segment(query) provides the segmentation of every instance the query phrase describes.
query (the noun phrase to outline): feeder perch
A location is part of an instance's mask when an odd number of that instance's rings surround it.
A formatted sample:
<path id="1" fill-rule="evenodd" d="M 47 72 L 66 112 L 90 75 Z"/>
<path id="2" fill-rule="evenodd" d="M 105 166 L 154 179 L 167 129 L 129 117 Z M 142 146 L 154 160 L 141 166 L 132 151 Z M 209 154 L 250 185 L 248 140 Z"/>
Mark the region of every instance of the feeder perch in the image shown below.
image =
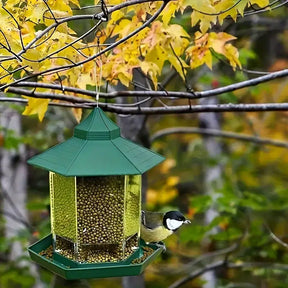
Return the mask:
<path id="1" fill-rule="evenodd" d="M 28 160 L 28 163 L 49 171 L 50 189 L 51 224 L 51 234 L 34 244 L 28 249 L 32 259 L 53 272 L 67 279 L 72 279 L 138 275 L 162 251 L 162 247 L 158 245 L 147 245 L 140 240 L 141 202 L 141 175 L 154 166 L 163 161 L 163 157 L 120 136 L 120 128 L 108 118 L 100 108 L 95 108 L 85 120 L 75 127 L 73 137 Z"/>

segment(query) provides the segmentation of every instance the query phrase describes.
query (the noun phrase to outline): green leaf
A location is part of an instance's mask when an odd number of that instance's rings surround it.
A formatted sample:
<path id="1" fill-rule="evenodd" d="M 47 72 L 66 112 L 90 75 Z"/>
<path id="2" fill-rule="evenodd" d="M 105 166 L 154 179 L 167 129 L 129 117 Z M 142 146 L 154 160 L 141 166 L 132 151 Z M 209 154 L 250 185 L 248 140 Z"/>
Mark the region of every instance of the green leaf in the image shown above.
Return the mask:
<path id="1" fill-rule="evenodd" d="M 186 243 L 191 241 L 196 243 L 201 241 L 205 234 L 208 230 L 208 228 L 207 226 L 195 224 L 193 222 L 193 225 L 190 225 L 179 231 L 179 237 L 181 242 Z"/>
<path id="2" fill-rule="evenodd" d="M 228 227 L 227 229 L 216 234 L 211 235 L 210 237 L 215 240 L 222 241 L 229 241 L 239 239 L 242 235 L 243 234 L 241 230 L 234 227 Z"/>
<path id="3" fill-rule="evenodd" d="M 197 214 L 198 213 L 205 212 L 211 205 L 212 204 L 212 200 L 210 196 L 206 195 L 202 195 L 198 196 L 193 196 L 191 199 L 190 204 Z"/>
<path id="4" fill-rule="evenodd" d="M 241 199 L 240 204 L 241 206 L 250 208 L 254 210 L 261 211 L 262 211 L 267 209 L 267 199 L 264 195 L 252 193 L 250 192 L 244 192 L 244 199 Z"/>

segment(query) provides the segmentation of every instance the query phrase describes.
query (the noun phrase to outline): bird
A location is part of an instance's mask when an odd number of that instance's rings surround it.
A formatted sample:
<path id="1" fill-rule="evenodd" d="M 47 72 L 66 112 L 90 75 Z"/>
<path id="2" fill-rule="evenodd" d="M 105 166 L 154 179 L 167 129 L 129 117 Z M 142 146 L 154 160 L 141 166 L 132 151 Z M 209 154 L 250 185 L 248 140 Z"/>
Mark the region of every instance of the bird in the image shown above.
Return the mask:
<path id="1" fill-rule="evenodd" d="M 159 243 L 166 239 L 167 237 L 171 235 L 180 228 L 183 224 L 187 224 L 191 223 L 190 220 L 186 219 L 182 213 L 178 211 L 169 211 L 165 213 L 159 212 L 143 211 L 142 209 L 141 214 L 141 222 L 140 237 L 147 243 Z"/>

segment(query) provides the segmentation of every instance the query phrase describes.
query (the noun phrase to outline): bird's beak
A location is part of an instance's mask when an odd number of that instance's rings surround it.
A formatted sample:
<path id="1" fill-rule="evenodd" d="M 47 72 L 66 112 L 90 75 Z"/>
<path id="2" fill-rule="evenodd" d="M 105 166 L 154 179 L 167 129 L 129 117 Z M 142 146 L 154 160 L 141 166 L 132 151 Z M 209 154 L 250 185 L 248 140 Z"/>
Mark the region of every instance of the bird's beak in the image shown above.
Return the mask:
<path id="1" fill-rule="evenodd" d="M 191 221 L 187 219 L 182 223 L 186 224 L 190 224 L 191 222 Z"/>

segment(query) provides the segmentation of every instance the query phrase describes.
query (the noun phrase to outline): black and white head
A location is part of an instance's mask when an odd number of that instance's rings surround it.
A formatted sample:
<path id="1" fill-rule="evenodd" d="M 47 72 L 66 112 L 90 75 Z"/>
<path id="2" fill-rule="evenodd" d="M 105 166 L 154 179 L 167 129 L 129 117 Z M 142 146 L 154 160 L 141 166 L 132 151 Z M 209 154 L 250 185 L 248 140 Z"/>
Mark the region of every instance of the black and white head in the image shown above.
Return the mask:
<path id="1" fill-rule="evenodd" d="M 181 212 L 177 211 L 170 211 L 166 213 L 165 212 L 163 219 L 163 224 L 166 229 L 173 231 L 175 231 L 180 228 L 183 224 L 187 224 L 191 223 L 189 219 L 188 221 Z"/>

